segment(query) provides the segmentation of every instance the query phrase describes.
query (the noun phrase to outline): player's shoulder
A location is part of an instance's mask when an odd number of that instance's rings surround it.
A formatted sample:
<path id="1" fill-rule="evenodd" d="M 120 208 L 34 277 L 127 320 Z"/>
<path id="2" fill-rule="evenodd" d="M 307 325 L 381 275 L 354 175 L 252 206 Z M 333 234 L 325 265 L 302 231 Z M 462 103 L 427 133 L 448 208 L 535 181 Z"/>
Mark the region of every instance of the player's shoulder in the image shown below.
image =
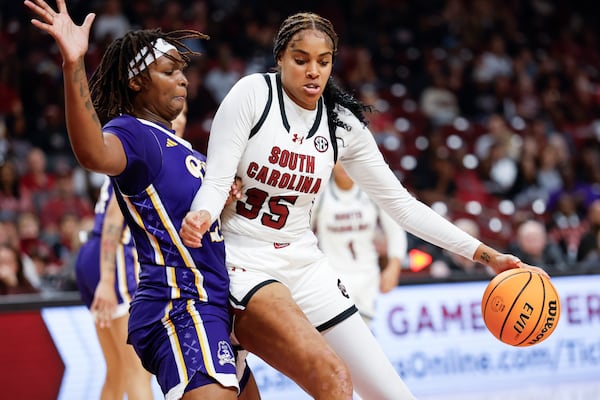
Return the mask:
<path id="1" fill-rule="evenodd" d="M 122 114 L 108 121 L 104 126 L 105 129 L 116 128 L 127 129 L 135 126 L 139 124 L 139 122 L 135 117 L 126 114 Z"/>
<path id="2" fill-rule="evenodd" d="M 235 103 L 243 103 L 247 101 L 254 102 L 261 100 L 267 97 L 268 95 L 269 88 L 262 73 L 253 73 L 244 76 L 238 80 L 227 95 L 227 101 Z"/>
<path id="3" fill-rule="evenodd" d="M 240 78 L 235 85 L 235 86 L 247 88 L 251 87 L 256 88 L 263 87 L 268 88 L 264 77 L 270 74 L 256 73 L 251 73 Z"/>

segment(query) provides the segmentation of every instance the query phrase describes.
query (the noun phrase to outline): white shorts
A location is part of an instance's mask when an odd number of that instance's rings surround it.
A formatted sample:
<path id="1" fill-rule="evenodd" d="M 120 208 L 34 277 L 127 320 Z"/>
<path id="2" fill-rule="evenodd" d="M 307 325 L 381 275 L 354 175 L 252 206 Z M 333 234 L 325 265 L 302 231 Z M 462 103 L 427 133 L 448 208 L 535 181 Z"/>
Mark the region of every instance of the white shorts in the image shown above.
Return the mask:
<path id="1" fill-rule="evenodd" d="M 230 303 L 234 308 L 244 309 L 253 294 L 264 285 L 274 282 L 280 282 L 289 288 L 293 298 L 314 326 L 321 332 L 342 321 L 357 311 L 344 286 L 329 264 L 326 257 L 318 247 L 316 237 L 310 230 L 303 237 L 291 243 L 279 243 L 267 242 L 254 238 L 226 233 L 226 257 L 230 280 Z"/>
<path id="2" fill-rule="evenodd" d="M 379 275 L 379 271 L 362 271 L 358 272 L 354 271 L 338 271 L 334 269 L 334 270 L 341 278 L 350 296 L 354 301 L 359 311 L 365 318 L 374 318 L 376 301 L 379 294 L 380 279 Z"/>

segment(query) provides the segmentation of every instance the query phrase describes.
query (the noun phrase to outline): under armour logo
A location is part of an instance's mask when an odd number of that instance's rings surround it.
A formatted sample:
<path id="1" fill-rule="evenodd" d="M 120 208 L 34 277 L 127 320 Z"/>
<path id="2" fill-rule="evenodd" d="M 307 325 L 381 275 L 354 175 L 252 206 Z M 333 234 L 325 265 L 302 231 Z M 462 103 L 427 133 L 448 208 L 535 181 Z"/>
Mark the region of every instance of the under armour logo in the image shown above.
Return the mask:
<path id="1" fill-rule="evenodd" d="M 294 143 L 299 142 L 297 143 L 302 144 L 304 139 L 304 136 L 300 136 L 296 133 L 293 134 L 293 139 L 292 139 Z"/>

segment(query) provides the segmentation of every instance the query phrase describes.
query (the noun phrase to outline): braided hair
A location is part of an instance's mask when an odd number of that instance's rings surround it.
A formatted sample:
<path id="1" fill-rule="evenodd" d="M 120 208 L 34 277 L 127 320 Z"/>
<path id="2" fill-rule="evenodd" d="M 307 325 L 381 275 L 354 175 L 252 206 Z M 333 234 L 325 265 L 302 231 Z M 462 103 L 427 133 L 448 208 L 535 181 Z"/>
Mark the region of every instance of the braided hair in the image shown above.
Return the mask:
<path id="1" fill-rule="evenodd" d="M 106 49 L 99 65 L 90 78 L 90 92 L 94 107 L 101 120 L 105 121 L 124 113 L 133 114 L 133 105 L 134 91 L 128 87 L 129 79 L 130 63 L 144 48 L 149 49 L 153 48 L 153 43 L 158 39 L 162 39 L 176 47 L 184 61 L 188 63 L 192 55 L 199 55 L 182 42 L 186 39 L 192 38 L 201 39 L 208 39 L 208 35 L 192 30 L 179 30 L 166 33 L 159 28 L 132 31 L 113 41 Z M 141 79 L 150 79 L 146 60 L 143 56 L 133 67 L 143 71 L 139 75 Z M 172 58 L 169 54 L 165 53 L 166 57 Z"/>
<path id="2" fill-rule="evenodd" d="M 299 32 L 305 30 L 317 30 L 325 33 L 331 41 L 333 52 L 333 61 L 337 55 L 339 38 L 334 29 L 332 24 L 329 20 L 314 13 L 308 12 L 301 12 L 292 15 L 285 19 L 280 28 L 275 38 L 273 51 L 275 60 L 279 58 L 281 54 L 287 47 L 292 38 Z M 342 90 L 335 82 L 332 76 L 330 76 L 323 92 L 324 102 L 328 105 L 327 112 L 329 124 L 335 127 L 340 127 L 349 130 L 349 126 L 339 119 L 336 105 L 347 108 L 365 125 L 369 124 L 364 113 L 372 111 L 372 107 L 364 104 L 353 95 Z"/>

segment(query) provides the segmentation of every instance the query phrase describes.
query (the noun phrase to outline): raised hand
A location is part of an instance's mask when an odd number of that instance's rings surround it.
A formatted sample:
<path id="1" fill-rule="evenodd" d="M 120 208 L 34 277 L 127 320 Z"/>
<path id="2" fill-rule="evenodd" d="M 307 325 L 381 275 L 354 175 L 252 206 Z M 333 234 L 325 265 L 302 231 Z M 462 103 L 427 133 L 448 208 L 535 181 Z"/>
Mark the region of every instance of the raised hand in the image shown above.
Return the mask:
<path id="1" fill-rule="evenodd" d="M 65 0 L 57 0 L 57 5 L 58 11 L 56 11 L 43 0 L 25 0 L 24 5 L 28 7 L 33 13 L 37 15 L 37 19 L 32 19 L 31 23 L 39 29 L 48 33 L 56 40 L 62 55 L 64 63 L 74 63 L 84 56 L 88 49 L 89 33 L 93 22 L 95 18 L 95 14 L 91 13 L 87 15 L 81 27 L 75 24 L 69 14 L 66 5 Z"/>

